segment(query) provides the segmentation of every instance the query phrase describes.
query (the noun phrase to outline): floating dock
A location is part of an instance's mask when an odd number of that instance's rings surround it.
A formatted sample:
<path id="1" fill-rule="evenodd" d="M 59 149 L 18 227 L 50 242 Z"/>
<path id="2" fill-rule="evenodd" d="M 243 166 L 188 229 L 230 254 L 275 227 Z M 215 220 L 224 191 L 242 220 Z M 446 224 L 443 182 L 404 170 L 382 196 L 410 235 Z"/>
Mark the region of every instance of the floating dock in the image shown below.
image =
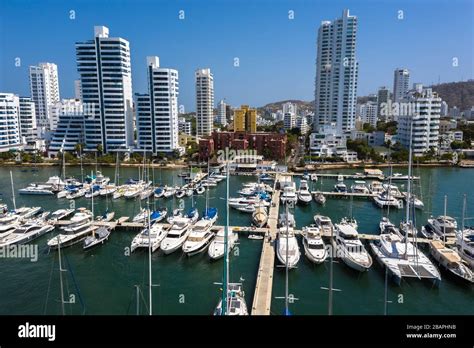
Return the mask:
<path id="1" fill-rule="evenodd" d="M 270 314 L 273 279 L 275 256 L 275 252 L 273 244 L 276 241 L 280 199 L 280 190 L 276 190 L 274 186 L 274 192 L 272 197 L 272 201 L 269 212 L 268 222 L 267 222 L 270 239 L 264 238 L 262 248 L 254 295 L 251 313 L 251 315 L 268 315 Z M 275 182 L 279 181 L 279 174 L 277 174 Z"/>

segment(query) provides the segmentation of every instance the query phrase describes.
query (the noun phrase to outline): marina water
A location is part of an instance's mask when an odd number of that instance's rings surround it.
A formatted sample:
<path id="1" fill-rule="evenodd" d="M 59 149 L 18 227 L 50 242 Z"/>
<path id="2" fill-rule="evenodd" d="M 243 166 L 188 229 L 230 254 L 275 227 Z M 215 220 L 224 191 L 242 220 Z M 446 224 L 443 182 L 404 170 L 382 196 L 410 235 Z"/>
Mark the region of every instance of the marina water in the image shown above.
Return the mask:
<path id="1" fill-rule="evenodd" d="M 136 284 L 141 290 L 139 305 L 141 315 L 147 312 L 148 263 L 147 252 L 138 252 L 128 255 L 125 251 L 138 231 L 120 230 L 113 231 L 107 243 L 85 252 L 79 244 L 62 250 L 63 260 L 66 300 L 73 299 L 75 303 L 66 305 L 66 314 L 136 314 Z M 153 314 L 211 315 L 217 303 L 220 295 L 220 286 L 213 283 L 222 281 L 222 260 L 210 262 L 206 253 L 188 258 L 178 251 L 168 256 L 156 251 L 152 256 L 153 286 Z M 38 244 L 39 256 L 36 263 L 26 259 L 0 258 L 0 314 L 61 314 L 57 252 L 47 250 L 46 241 L 53 236 L 54 232 L 33 241 Z M 388 314 L 474 314 L 474 289 L 451 278 L 442 272 L 442 281 L 438 289 L 428 282 L 413 280 L 403 281 L 400 287 L 388 282 Z M 415 175 L 421 176 L 421 192 L 425 207 L 423 211 L 417 211 L 416 224 L 419 229 L 429 216 L 443 214 L 443 195 L 448 195 L 448 215 L 453 216 L 461 223 L 462 194 L 468 194 L 467 216 L 474 217 L 474 169 L 446 168 L 415 168 Z M 376 262 L 369 271 L 360 275 L 339 262 L 334 264 L 334 287 L 342 291 L 334 292 L 334 314 L 383 314 L 385 285 L 384 270 Z M 328 306 L 328 291 L 320 288 L 329 286 L 329 264 L 315 265 L 302 256 L 297 269 L 289 271 L 289 292 L 296 300 L 290 306 L 291 313 L 302 315 L 307 314 L 326 315 Z M 231 252 L 230 281 L 243 281 L 247 306 L 251 309 L 259 262 L 262 240 L 247 240 L 247 233 L 241 233 L 237 247 Z M 0 167 L 0 198 L 12 208 L 9 170 L 13 171 L 15 192 L 33 182 L 43 182 L 53 175 L 59 174 L 59 167 L 40 167 L 37 171 L 16 167 Z M 335 222 L 350 214 L 351 200 L 328 197 L 326 204 L 322 207 L 314 202 L 307 206 L 297 205 L 294 212 L 298 228 L 311 224 L 315 213 L 327 215 Z M 384 212 L 369 199 L 353 199 L 352 213 L 359 223 L 359 233 L 378 234 L 378 224 Z M 16 196 L 16 206 L 41 206 L 46 212 L 69 207 L 70 201 L 52 196 Z M 284 311 L 284 300 L 274 298 L 285 296 L 285 269 L 277 267 L 274 276 L 271 313 L 281 315 Z M 209 205 L 219 208 L 218 225 L 225 225 L 225 180 L 209 190 Z M 115 218 L 123 216 L 133 217 L 140 209 L 139 201 L 121 199 L 107 201 L 109 210 L 116 212 Z M 181 185 L 180 170 L 160 169 L 154 168 L 154 184 Z M 155 207 L 167 206 L 169 212 L 183 204 L 185 208 L 191 207 L 191 197 L 178 200 L 160 198 L 150 202 Z M 251 215 L 231 209 L 230 224 L 234 226 L 250 226 Z M 230 178 L 231 196 L 235 196 L 242 183 L 256 180 L 255 176 L 234 176 Z M 312 190 L 332 191 L 336 179 L 320 178 L 318 182 L 309 184 Z M 129 177 L 138 177 L 138 168 L 120 168 L 121 183 Z M 390 219 L 397 224 L 404 219 L 405 210 L 390 209 Z M 94 200 L 95 215 L 105 212 L 106 201 L 103 197 Z M 75 201 L 76 207 L 91 208 L 91 200 L 83 197 Z M 205 195 L 193 197 L 201 214 L 205 206 Z M 80 167 L 67 167 L 67 176 L 80 177 Z M 113 181 L 114 167 L 100 168 Z M 333 173 L 352 174 L 357 170 L 333 170 Z M 399 187 L 404 188 L 405 182 L 395 181 Z M 420 191 L 419 184 L 415 183 L 415 194 Z M 94 168 L 85 168 L 84 173 L 90 173 Z M 353 180 L 345 180 L 349 188 Z M 405 168 L 397 171 L 401 173 L 406 173 Z M 474 224 L 472 219 L 465 224 Z M 304 251 L 300 240 L 300 251 Z"/>

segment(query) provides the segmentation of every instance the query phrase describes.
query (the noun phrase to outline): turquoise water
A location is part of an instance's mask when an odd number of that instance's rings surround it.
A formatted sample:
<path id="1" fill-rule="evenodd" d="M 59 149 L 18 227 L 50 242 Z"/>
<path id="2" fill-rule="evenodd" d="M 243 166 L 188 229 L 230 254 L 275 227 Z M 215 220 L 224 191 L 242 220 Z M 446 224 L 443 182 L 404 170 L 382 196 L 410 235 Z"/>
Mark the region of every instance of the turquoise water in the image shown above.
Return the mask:
<path id="1" fill-rule="evenodd" d="M 75 295 L 75 304 L 66 304 L 66 313 L 75 314 L 136 314 L 136 284 L 141 288 L 140 313 L 146 313 L 148 302 L 148 258 L 146 252 L 137 252 L 127 257 L 125 250 L 137 232 L 118 230 L 113 232 L 107 243 L 87 252 L 78 245 L 63 250 L 63 262 L 68 270 L 64 275 L 66 293 Z M 167 257 L 157 252 L 152 255 L 153 285 L 153 310 L 154 314 L 211 314 L 220 296 L 219 285 L 213 284 L 222 280 L 222 261 L 210 262 L 205 254 L 187 258 L 177 252 Z M 57 251 L 48 253 L 46 242 L 53 234 L 35 240 L 41 253 L 37 262 L 21 259 L 0 259 L 0 314 L 61 314 Z M 442 272 L 443 279 L 439 288 L 432 288 L 429 283 L 415 280 L 405 282 L 399 287 L 389 283 L 389 314 L 473 314 L 474 288 L 458 283 Z M 448 194 L 448 214 L 461 220 L 462 194 L 468 195 L 468 215 L 474 216 L 474 169 L 442 168 L 423 168 L 415 175 L 421 175 L 421 192 L 425 205 L 425 211 L 417 213 L 417 226 L 421 226 L 430 215 L 442 214 L 444 194 Z M 342 290 L 334 294 L 334 314 L 383 314 L 384 272 L 376 263 L 367 273 L 361 274 L 354 272 L 342 263 L 334 263 L 334 287 Z M 293 314 L 327 314 L 328 292 L 320 288 L 328 286 L 329 264 L 315 266 L 302 257 L 297 269 L 289 272 L 289 292 L 299 299 L 289 306 Z M 249 240 L 242 234 L 235 252 L 231 257 L 231 281 L 238 281 L 242 277 L 246 294 L 247 306 L 251 309 L 262 241 Z M 313 215 L 318 212 L 329 216 L 335 221 L 350 214 L 350 200 L 328 198 L 326 205 L 322 207 L 313 202 L 307 206 L 297 206 L 294 211 L 298 228 L 312 223 Z M 355 199 L 352 204 L 353 216 L 358 220 L 360 233 L 376 234 L 382 211 L 370 201 Z M 17 206 L 40 206 L 50 211 L 69 206 L 69 201 L 46 196 L 22 196 L 16 195 Z M 29 182 L 46 180 L 49 176 L 57 174 L 59 168 L 40 168 L 38 172 L 23 172 L 18 168 L 13 168 L 15 190 L 26 186 Z M 209 191 L 209 205 L 219 207 L 218 225 L 225 224 L 225 181 Z M 110 209 L 116 212 L 116 216 L 134 216 L 140 208 L 139 203 L 121 199 L 107 202 Z M 11 207 L 10 168 L 2 167 L 0 171 L 0 191 L 2 200 Z M 182 184 L 177 171 L 154 169 L 155 183 Z M 284 270 L 279 268 L 274 272 L 273 297 L 284 296 Z M 230 225 L 249 225 L 251 216 L 231 209 Z M 235 195 L 243 182 L 254 181 L 256 177 L 232 176 L 230 180 L 231 195 Z M 186 198 L 181 202 L 159 199 L 154 205 L 167 206 L 170 211 L 180 203 L 189 208 L 192 199 Z M 271 311 L 274 315 L 283 313 L 285 301 L 273 298 Z M 322 179 L 313 188 L 331 190 L 336 179 Z M 138 177 L 138 169 L 121 168 L 121 178 Z M 404 218 L 404 211 L 391 209 L 390 219 L 397 223 Z M 95 212 L 100 213 L 105 209 L 106 200 L 101 198 L 94 201 Z M 76 206 L 90 207 L 92 201 L 83 198 L 76 200 Z M 199 211 L 205 207 L 205 196 L 195 197 Z M 67 175 L 80 177 L 80 168 L 67 168 Z M 115 168 L 103 168 L 103 173 L 113 178 Z M 341 173 L 353 173 L 355 170 L 340 170 Z M 346 180 L 349 187 L 352 181 Z"/>

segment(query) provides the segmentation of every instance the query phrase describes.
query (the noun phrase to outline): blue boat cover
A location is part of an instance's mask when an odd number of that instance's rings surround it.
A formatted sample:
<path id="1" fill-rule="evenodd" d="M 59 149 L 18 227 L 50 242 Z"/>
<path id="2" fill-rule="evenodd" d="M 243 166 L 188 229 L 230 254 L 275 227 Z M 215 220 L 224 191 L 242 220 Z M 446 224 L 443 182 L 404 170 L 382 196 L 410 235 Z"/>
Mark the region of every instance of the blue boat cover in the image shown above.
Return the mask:
<path id="1" fill-rule="evenodd" d="M 206 210 L 204 210 L 203 214 L 203 218 L 207 219 L 211 219 L 215 217 L 216 216 L 218 211 L 217 208 L 211 207 L 210 207 Z"/>

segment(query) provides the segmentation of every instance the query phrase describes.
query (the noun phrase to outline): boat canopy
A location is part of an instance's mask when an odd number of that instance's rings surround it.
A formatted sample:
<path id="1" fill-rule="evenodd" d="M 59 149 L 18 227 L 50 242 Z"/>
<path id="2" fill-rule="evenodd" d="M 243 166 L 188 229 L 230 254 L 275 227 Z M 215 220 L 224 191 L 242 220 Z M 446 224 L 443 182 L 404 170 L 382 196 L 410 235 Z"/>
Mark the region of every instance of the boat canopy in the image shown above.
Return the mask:
<path id="1" fill-rule="evenodd" d="M 206 219 L 210 219 L 214 218 L 217 214 L 217 208 L 211 207 L 204 210 L 203 217 Z"/>

